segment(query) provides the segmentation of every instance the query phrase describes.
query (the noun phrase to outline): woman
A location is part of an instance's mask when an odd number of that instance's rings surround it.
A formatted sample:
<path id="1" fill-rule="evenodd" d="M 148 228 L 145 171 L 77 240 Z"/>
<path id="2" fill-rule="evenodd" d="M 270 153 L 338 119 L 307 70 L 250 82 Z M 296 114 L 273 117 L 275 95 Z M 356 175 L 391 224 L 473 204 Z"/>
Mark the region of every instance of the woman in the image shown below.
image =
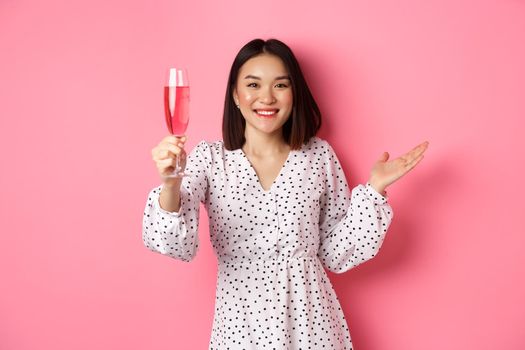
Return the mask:
<path id="1" fill-rule="evenodd" d="M 199 206 L 202 202 L 208 211 L 211 242 L 218 259 L 218 273 L 214 322 L 209 347 L 215 349 L 353 349 L 346 321 L 335 293 L 323 267 L 335 273 L 342 273 L 375 256 L 380 247 L 393 216 L 392 210 L 387 201 L 385 188 L 411 169 L 421 160 L 428 143 L 423 143 L 398 159 L 388 161 L 388 153 L 384 153 L 373 167 L 368 182 L 350 190 L 338 159 L 328 142 L 315 136 L 321 125 L 321 113 L 309 90 L 298 63 L 289 47 L 274 38 L 266 41 L 256 39 L 245 45 L 236 56 L 232 66 L 227 87 L 223 120 L 223 140 L 212 142 L 200 141 L 186 159 L 184 148 L 186 137 L 167 136 L 151 152 L 164 183 L 149 193 L 143 220 L 143 241 L 150 250 L 189 262 L 196 254 L 199 242 L 198 233 Z M 190 176 L 181 179 L 163 177 L 173 170 L 176 154 L 181 154 L 183 167 Z"/>

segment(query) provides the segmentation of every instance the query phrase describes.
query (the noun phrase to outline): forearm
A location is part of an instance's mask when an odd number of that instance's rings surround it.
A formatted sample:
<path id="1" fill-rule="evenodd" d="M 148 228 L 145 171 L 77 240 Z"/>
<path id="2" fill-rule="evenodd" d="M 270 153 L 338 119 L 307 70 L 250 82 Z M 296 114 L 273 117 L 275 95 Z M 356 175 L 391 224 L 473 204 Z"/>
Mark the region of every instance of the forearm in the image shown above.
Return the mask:
<path id="1" fill-rule="evenodd" d="M 178 259 L 185 261 L 191 261 L 197 252 L 198 244 L 198 230 L 199 204 L 194 197 L 186 195 L 185 188 L 180 186 L 180 191 L 166 188 L 162 191 L 162 186 L 157 186 L 150 191 L 143 215 L 143 222 L 142 239 L 146 247 L 152 251 Z M 177 196 L 173 192 L 180 192 L 180 201 L 185 204 L 180 206 L 179 212 L 169 212 L 160 206 L 160 197 L 163 191 L 172 193 L 168 197 Z"/>
<path id="2" fill-rule="evenodd" d="M 340 214 L 334 215 L 320 226 L 320 243 L 318 254 L 321 258 L 322 263 L 331 271 L 337 273 L 342 273 L 374 257 L 380 248 L 393 217 L 393 211 L 385 198 L 380 197 L 372 186 L 359 184 L 352 189 L 350 205 L 344 216 Z M 343 208 L 347 206 L 345 201 L 339 200 L 331 203 L 331 208 L 338 207 Z"/>
<path id="3" fill-rule="evenodd" d="M 169 212 L 178 212 L 180 208 L 180 193 L 181 179 L 177 179 L 175 182 L 168 185 L 164 184 L 160 193 L 159 202 L 161 208 Z"/>

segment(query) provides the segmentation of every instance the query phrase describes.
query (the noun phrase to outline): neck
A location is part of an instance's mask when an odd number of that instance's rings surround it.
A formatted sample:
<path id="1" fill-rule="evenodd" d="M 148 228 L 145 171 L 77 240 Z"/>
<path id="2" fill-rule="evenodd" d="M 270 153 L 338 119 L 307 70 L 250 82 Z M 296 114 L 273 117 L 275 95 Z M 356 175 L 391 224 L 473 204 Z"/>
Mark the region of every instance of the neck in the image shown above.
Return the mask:
<path id="1" fill-rule="evenodd" d="M 271 134 L 258 132 L 246 127 L 245 134 L 246 143 L 242 147 L 243 151 L 247 154 L 261 156 L 273 155 L 289 151 L 290 149 L 289 145 L 284 140 L 282 133 L 282 128 Z"/>

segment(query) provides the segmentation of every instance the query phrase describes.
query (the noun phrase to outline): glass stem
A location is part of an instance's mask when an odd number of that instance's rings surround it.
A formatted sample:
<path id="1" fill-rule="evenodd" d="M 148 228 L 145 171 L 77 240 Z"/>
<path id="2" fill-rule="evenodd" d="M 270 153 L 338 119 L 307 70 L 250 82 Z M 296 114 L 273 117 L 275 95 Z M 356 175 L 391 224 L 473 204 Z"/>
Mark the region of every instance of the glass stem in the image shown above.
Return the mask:
<path id="1" fill-rule="evenodd" d="M 179 155 L 177 153 L 176 158 L 176 167 L 175 172 L 178 173 L 180 172 Z"/>

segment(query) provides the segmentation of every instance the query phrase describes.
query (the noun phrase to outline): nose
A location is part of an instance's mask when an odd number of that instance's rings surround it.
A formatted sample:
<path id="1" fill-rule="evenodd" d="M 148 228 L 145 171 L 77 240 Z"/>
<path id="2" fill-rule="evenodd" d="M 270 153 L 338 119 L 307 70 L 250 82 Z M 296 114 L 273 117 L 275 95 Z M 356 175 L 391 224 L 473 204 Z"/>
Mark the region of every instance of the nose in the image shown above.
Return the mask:
<path id="1" fill-rule="evenodd" d="M 268 89 L 262 89 L 261 93 L 259 97 L 260 101 L 265 104 L 271 104 L 275 102 L 276 100 L 273 94 L 273 92 L 271 88 L 266 88 Z"/>

